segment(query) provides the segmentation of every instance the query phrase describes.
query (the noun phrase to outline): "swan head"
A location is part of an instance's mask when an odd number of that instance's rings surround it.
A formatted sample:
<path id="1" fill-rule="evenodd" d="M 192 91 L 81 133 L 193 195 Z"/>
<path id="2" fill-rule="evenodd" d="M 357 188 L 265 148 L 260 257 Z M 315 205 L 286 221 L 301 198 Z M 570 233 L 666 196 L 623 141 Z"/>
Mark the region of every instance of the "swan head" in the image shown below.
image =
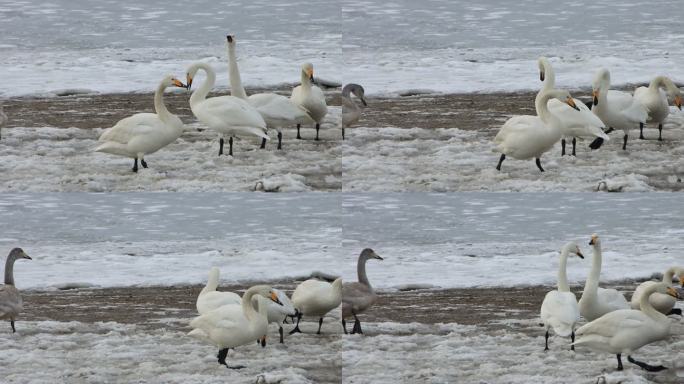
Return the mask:
<path id="1" fill-rule="evenodd" d="M 365 95 L 365 91 L 363 87 L 362 86 L 358 84 L 351 83 L 344 86 L 343 92 L 342 90 L 343 95 L 347 95 L 350 93 L 354 94 L 356 97 L 360 99 L 364 106 L 368 105 L 364 96 Z"/>
<path id="2" fill-rule="evenodd" d="M 610 83 L 610 73 L 607 69 L 603 68 L 596 73 L 592 82 L 592 93 L 594 105 L 598 104 L 600 92 L 601 89 L 609 87 Z"/>
<path id="3" fill-rule="evenodd" d="M 371 259 L 384 260 L 384 259 L 375 253 L 372 249 L 368 248 L 366 248 L 361 252 L 360 257 L 361 258 L 367 260 Z"/>
<path id="4" fill-rule="evenodd" d="M 186 88 L 189 90 L 191 87 L 194 78 L 197 72 L 202 69 L 208 73 L 213 70 L 208 64 L 201 62 L 196 62 L 189 67 L 186 72 Z"/>
<path id="5" fill-rule="evenodd" d="M 26 259 L 31 260 L 33 259 L 22 250 L 24 249 L 19 248 L 15 248 L 10 251 L 8 258 L 11 258 L 15 260 L 20 259 Z"/>
<path id="6" fill-rule="evenodd" d="M 542 56 L 538 58 L 538 63 L 540 74 L 540 81 L 544 82 L 547 67 L 550 65 L 548 60 L 546 57 Z"/>
<path id="7" fill-rule="evenodd" d="M 549 92 L 548 93 L 551 98 L 555 98 L 565 103 L 574 109 L 578 111 L 579 111 L 579 109 L 574 101 L 574 100 L 570 94 L 567 90 L 560 90 L 556 89 Z"/>
<path id="8" fill-rule="evenodd" d="M 235 39 L 234 35 L 227 35 L 226 37 L 228 45 L 234 45 L 235 43 Z"/>
<path id="9" fill-rule="evenodd" d="M 600 246 L 600 240 L 598 235 L 596 234 L 592 234 L 591 239 L 589 243 L 589 245 L 596 247 Z"/>
<path id="10" fill-rule="evenodd" d="M 674 103 L 676 107 L 680 110 L 682 110 L 682 99 L 681 95 L 676 95 L 674 99 Z"/>
<path id="11" fill-rule="evenodd" d="M 313 83 L 314 81 L 314 73 L 313 64 L 309 63 L 304 63 L 302 66 L 302 76 L 304 76 L 308 79 Z"/>
<path id="12" fill-rule="evenodd" d="M 162 82 L 165 87 L 172 87 L 187 88 L 185 84 L 184 84 L 173 76 L 171 75 L 167 75 Z"/>
<path id="13" fill-rule="evenodd" d="M 581 251 L 578 245 L 574 242 L 568 242 L 562 249 L 563 252 L 567 252 L 567 253 L 576 255 L 582 259 L 584 259 L 584 256 Z"/>
<path id="14" fill-rule="evenodd" d="M 664 284 L 660 284 L 658 289 L 657 292 L 661 293 L 666 294 L 675 298 L 675 299 L 679 299 L 681 297 L 680 296 L 677 290 Z"/>

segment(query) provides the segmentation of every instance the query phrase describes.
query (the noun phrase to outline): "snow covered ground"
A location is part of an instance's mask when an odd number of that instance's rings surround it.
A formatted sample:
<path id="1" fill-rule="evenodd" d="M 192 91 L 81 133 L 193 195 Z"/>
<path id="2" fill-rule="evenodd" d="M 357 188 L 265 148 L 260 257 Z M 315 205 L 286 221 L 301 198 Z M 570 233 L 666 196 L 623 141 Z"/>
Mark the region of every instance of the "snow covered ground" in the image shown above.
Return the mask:
<path id="1" fill-rule="evenodd" d="M 578 141 L 576 157 L 569 156 L 561 157 L 561 143 L 542 156 L 541 162 L 546 172 L 540 173 L 533 160 L 523 161 L 507 158 L 498 172 L 495 168 L 501 154 L 493 152 L 493 139 L 502 123 L 489 120 L 482 123 L 488 130 L 473 130 L 459 129 L 459 120 L 454 120 L 453 127 L 441 129 L 425 129 L 419 124 L 412 128 L 365 126 L 348 129 L 347 140 L 343 141 L 342 185 L 344 191 L 433 191 L 437 192 L 466 191 L 594 191 L 630 191 L 681 190 L 684 186 L 681 181 L 684 169 L 684 114 L 674 108 L 664 125 L 662 142 L 657 141 L 657 130 L 650 123 L 643 132 L 647 140 L 639 140 L 638 127 L 630 131 L 627 151 L 622 150 L 622 131 L 609 134 L 611 140 L 595 151 L 588 149 L 589 141 Z"/>
<path id="2" fill-rule="evenodd" d="M 297 140 L 295 128 L 284 130 L 283 150 L 277 151 L 276 131 L 270 133 L 271 138 L 266 150 L 259 150 L 261 138 L 245 138 L 234 142 L 234 157 L 218 156 L 218 141 L 216 133 L 197 122 L 186 125 L 186 131 L 177 141 L 146 158 L 150 168 L 141 168 L 137 174 L 131 172 L 133 160 L 93 151 L 103 129 L 89 129 L 42 127 L 35 127 L 4 129 L 0 142 L 0 191 L 81 191 L 104 192 L 133 191 L 250 191 L 259 190 L 287 192 L 291 191 L 336 190 L 341 189 L 341 153 L 339 145 L 341 138 L 340 122 L 341 108 L 331 106 L 320 131 L 320 141 L 314 141 L 315 130 L 310 127 L 302 127 L 301 133 L 304 140 Z M 205 128 L 201 133 L 197 128 Z"/>

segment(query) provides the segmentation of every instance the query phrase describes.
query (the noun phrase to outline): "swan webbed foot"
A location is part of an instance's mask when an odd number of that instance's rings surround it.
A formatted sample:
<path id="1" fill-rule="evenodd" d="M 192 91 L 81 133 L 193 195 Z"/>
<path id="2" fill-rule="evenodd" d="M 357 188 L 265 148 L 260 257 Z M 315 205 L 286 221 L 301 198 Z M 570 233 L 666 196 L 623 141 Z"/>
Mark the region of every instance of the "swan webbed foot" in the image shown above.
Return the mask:
<path id="1" fill-rule="evenodd" d="M 223 154 L 224 140 L 225 139 L 221 138 L 219 140 L 219 144 L 220 144 L 218 156 L 221 156 Z"/>
<path id="2" fill-rule="evenodd" d="M 137 173 L 138 171 L 138 160 L 136 157 L 134 160 L 134 165 L 132 169 L 132 171 Z"/>
<path id="3" fill-rule="evenodd" d="M 289 333 L 289 335 L 291 335 L 295 333 L 302 333 L 299 327 L 299 323 L 301 319 L 302 315 L 300 314 L 298 314 L 297 317 L 297 321 L 294 329 L 292 329 Z"/>
<path id="4" fill-rule="evenodd" d="M 320 125 L 318 122 L 316 125 L 316 135 L 315 140 L 318 141 L 319 141 L 319 133 Z"/>
<path id="5" fill-rule="evenodd" d="M 663 127 L 661 122 L 658 127 L 659 131 L 659 136 L 658 140 L 661 141 L 663 141 L 662 136 L 662 131 Z"/>
<path id="6" fill-rule="evenodd" d="M 301 124 L 297 124 L 297 134 L 296 138 L 298 139 L 302 139 L 300 134 L 300 130 Z"/>
<path id="7" fill-rule="evenodd" d="M 500 157 L 498 164 L 496 167 L 496 168 L 499 172 L 501 170 L 501 166 L 506 157 L 505 153 L 504 155 L 503 153 Z"/>
<path id="8" fill-rule="evenodd" d="M 577 142 L 575 137 L 573 137 L 572 144 L 573 147 L 572 152 L 572 156 L 576 156 L 576 142 Z"/>
<path id="9" fill-rule="evenodd" d="M 264 138 L 262 138 L 262 140 L 261 144 L 260 149 L 265 149 L 266 145 L 266 139 Z"/>
<path id="10" fill-rule="evenodd" d="M 682 316 L 682 310 L 678 308 L 674 308 L 670 310 L 670 312 L 666 315 L 677 315 Z"/>
<path id="11" fill-rule="evenodd" d="M 643 133 L 644 124 L 640 122 L 640 134 L 639 139 L 645 139 Z"/>
<path id="12" fill-rule="evenodd" d="M 323 321 L 323 320 L 322 316 L 320 319 L 319 317 L 319 327 L 317 333 L 318 334 L 322 333 L 321 332 L 321 329 Z"/>
<path id="13" fill-rule="evenodd" d="M 141 159 L 140 162 L 143 168 L 148 168 L 148 166 L 145 160 L 143 159 Z"/>
<path id="14" fill-rule="evenodd" d="M 600 148 L 604 141 L 604 139 L 599 137 L 598 137 L 589 145 L 590 149 L 594 150 Z"/>
<path id="15" fill-rule="evenodd" d="M 284 331 L 282 326 L 279 326 L 279 330 L 280 342 L 282 344 L 284 344 Z"/>
<path id="16" fill-rule="evenodd" d="M 628 134 L 625 134 L 624 137 L 623 148 L 621 149 L 626 150 L 627 143 L 628 139 Z"/>
<path id="17" fill-rule="evenodd" d="M 363 334 L 363 332 L 361 328 L 361 323 L 355 313 L 354 316 L 355 320 L 354 325 L 351 334 L 357 334 L 355 333 Z"/>
<path id="18" fill-rule="evenodd" d="M 220 349 L 217 356 L 218 358 L 218 363 L 221 365 L 225 365 L 227 368 L 232 369 L 242 369 L 246 367 L 242 365 L 234 366 L 229 366 L 226 362 L 227 352 L 228 354 L 228 348 L 223 348 L 225 349 Z"/>
<path id="19" fill-rule="evenodd" d="M 282 150 L 282 132 L 278 131 L 277 135 L 278 141 L 277 151 L 278 150 Z"/>
<path id="20" fill-rule="evenodd" d="M 629 362 L 638 366 L 644 370 L 648 371 L 649 372 L 657 372 L 668 369 L 667 368 L 667 367 L 660 365 L 656 366 L 650 365 L 646 363 L 635 360 L 630 356 L 628 354 L 628 360 Z"/>
<path id="21" fill-rule="evenodd" d="M 10 320 L 10 322 L 13 333 L 16 333 L 15 325 L 15 321 L 14 320 Z"/>
<path id="22" fill-rule="evenodd" d="M 536 158 L 535 162 L 537 166 L 541 172 L 545 172 L 541 165 L 540 158 Z"/>
<path id="23" fill-rule="evenodd" d="M 618 371 L 622 371 L 623 370 L 623 366 L 621 358 L 621 354 L 617 354 L 616 357 L 617 357 L 618 365 L 617 369 Z"/>
<path id="24" fill-rule="evenodd" d="M 562 151 L 561 156 L 565 156 L 566 141 L 565 139 L 561 139 L 561 145 Z"/>

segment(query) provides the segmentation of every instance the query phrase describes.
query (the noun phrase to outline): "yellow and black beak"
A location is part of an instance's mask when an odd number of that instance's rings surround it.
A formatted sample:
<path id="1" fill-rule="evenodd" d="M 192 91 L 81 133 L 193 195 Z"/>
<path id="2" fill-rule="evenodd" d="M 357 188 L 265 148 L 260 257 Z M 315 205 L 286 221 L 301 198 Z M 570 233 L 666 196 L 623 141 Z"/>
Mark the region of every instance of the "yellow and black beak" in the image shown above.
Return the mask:
<path id="1" fill-rule="evenodd" d="M 188 90 L 190 89 L 192 84 L 193 78 L 190 74 L 186 74 L 186 87 Z"/>
<path id="2" fill-rule="evenodd" d="M 185 84 L 184 84 L 180 81 L 177 79 L 173 79 L 172 82 L 174 86 L 182 88 L 187 88 Z"/>
<path id="3" fill-rule="evenodd" d="M 306 73 L 307 76 L 313 84 L 314 81 L 314 73 L 313 69 L 309 69 L 311 70 L 307 70 Z"/>
<path id="4" fill-rule="evenodd" d="M 234 37 L 232 35 L 228 35 L 226 36 L 228 43 L 232 43 L 234 41 Z"/>
<path id="5" fill-rule="evenodd" d="M 540 71 L 540 81 L 542 81 L 542 83 L 545 79 L 545 75 L 543 71 Z"/>
<path id="6" fill-rule="evenodd" d="M 598 100 L 599 92 L 598 90 L 594 90 L 592 93 L 593 99 L 593 104 L 594 106 L 598 105 Z"/>
<path id="7" fill-rule="evenodd" d="M 25 259 L 32 260 L 32 258 L 24 252 L 22 250 L 22 257 Z"/>
<path id="8" fill-rule="evenodd" d="M 676 96 L 674 100 L 674 103 L 676 107 L 680 110 L 682 110 L 682 100 L 681 96 Z"/>
<path id="9" fill-rule="evenodd" d="M 281 301 L 279 299 L 276 293 L 277 292 L 272 291 L 270 297 L 271 300 L 276 303 L 282 306 L 283 305 Z"/>
<path id="10" fill-rule="evenodd" d="M 576 253 L 578 257 L 581 257 L 579 258 L 584 259 L 584 256 L 580 250 L 578 249 Z"/>
<path id="11" fill-rule="evenodd" d="M 567 104 L 573 108 L 578 111 L 580 110 L 577 106 L 573 99 L 570 97 L 569 96 L 566 100 L 566 104 Z"/>
<path id="12" fill-rule="evenodd" d="M 678 292 L 674 289 L 672 287 L 668 287 L 667 290 L 667 294 L 677 299 L 681 298 L 680 297 Z"/>

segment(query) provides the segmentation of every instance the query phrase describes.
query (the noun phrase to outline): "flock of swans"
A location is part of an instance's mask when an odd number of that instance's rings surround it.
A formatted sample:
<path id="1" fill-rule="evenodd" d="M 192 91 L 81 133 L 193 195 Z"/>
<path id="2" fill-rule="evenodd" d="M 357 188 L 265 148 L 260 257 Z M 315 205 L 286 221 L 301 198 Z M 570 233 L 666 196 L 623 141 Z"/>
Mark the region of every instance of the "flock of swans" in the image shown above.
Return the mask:
<path id="1" fill-rule="evenodd" d="M 366 275 L 366 262 L 371 259 L 384 260 L 371 249 L 367 248 L 362 251 L 358 258 L 357 264 L 358 282 L 342 283 L 342 277 L 330 282 L 314 279 L 306 280 L 297 286 L 290 299 L 284 292 L 267 285 L 256 285 L 246 290 L 242 297 L 232 292 L 217 291 L 219 279 L 219 269 L 215 267 L 210 270 L 207 283 L 198 296 L 196 306 L 199 316 L 190 321 L 190 336 L 218 347 L 218 363 L 232 369 L 244 368 L 241 366 L 229 366 L 226 361 L 228 350 L 257 341 L 264 348 L 269 324 L 277 324 L 280 336 L 280 343 L 284 343 L 284 335 L 283 324 L 287 318 L 296 319 L 296 325 L 288 334 L 301 333 L 300 322 L 303 316 L 319 319 L 317 334 L 320 334 L 324 317 L 331 311 L 342 305 L 342 324 L 345 335 L 347 331 L 345 319 L 353 317 L 355 321 L 351 334 L 362 334 L 361 323 L 357 316 L 369 308 L 377 301 L 377 297 Z"/>
<path id="2" fill-rule="evenodd" d="M 640 139 L 644 139 L 643 128 L 646 123 L 658 123 L 659 135 L 658 140 L 662 140 L 662 131 L 663 123 L 669 114 L 669 98 L 681 111 L 682 101 L 680 89 L 666 76 L 656 76 L 647 87 L 638 87 L 633 93 L 610 90 L 610 72 L 606 69 L 600 69 L 596 74 L 592 83 L 592 102 L 585 103 L 573 98 L 567 91 L 555 89 L 555 74 L 549 60 L 542 56 L 538 61 L 540 76 L 543 86 L 537 95 L 535 101 L 536 116 L 526 115 L 513 116 L 505 122 L 494 139 L 495 147 L 493 151 L 501 153 L 496 169 L 500 171 L 502 163 L 508 156 L 521 160 L 535 159 L 536 164 L 540 171 L 544 172 L 541 162 L 541 156 L 561 140 L 561 156 L 565 156 L 567 139 L 572 139 L 572 156 L 576 155 L 576 138 L 587 138 L 592 140 L 589 148 L 597 149 L 610 137 L 606 135 L 614 130 L 622 130 L 624 135 L 622 149 L 626 151 L 629 129 L 640 127 Z"/>
<path id="3" fill-rule="evenodd" d="M 297 139 L 301 139 L 300 128 L 306 124 L 314 125 L 316 130 L 315 140 L 319 140 L 320 126 L 328 112 L 325 96 L 322 90 L 314 84 L 314 71 L 312 63 L 304 63 L 301 68 L 301 84 L 294 88 L 289 98 L 275 93 L 261 93 L 247 96 L 241 81 L 236 55 L 236 40 L 231 34 L 227 38 L 230 89 L 232 95 L 207 98 L 215 83 L 216 75 L 211 66 L 202 62 L 193 63 L 186 71 L 186 84 L 170 75 L 163 78 L 156 90 L 154 98 L 155 113 L 139 113 L 123 119 L 101 134 L 97 151 L 134 159 L 133 171 L 138 172 L 138 161 L 146 169 L 145 155 L 153 153 L 172 143 L 182 135 L 184 128 L 182 121 L 168 110 L 164 104 L 163 93 L 169 87 L 191 88 L 196 75 L 199 71 L 206 73 L 206 80 L 192 93 L 189 102 L 192 113 L 199 121 L 217 133 L 219 138 L 219 156 L 223 155 L 226 137 L 229 144 L 228 155 L 233 156 L 233 139 L 237 136 L 255 136 L 262 139 L 261 148 L 265 148 L 269 129 L 276 129 L 278 141 L 277 149 L 282 149 L 282 128 L 295 124 L 297 128 Z M 366 105 L 361 85 L 351 84 L 343 89 L 343 124 L 342 135 L 344 139 L 344 128 L 359 120 L 361 108 L 351 98 L 350 93 L 355 95 Z"/>
<path id="4" fill-rule="evenodd" d="M 549 332 L 552 328 L 559 337 L 571 337 L 571 349 L 575 351 L 575 346 L 583 346 L 595 351 L 611 353 L 617 356 L 618 370 L 623 370 L 621 355 L 627 355 L 628 361 L 648 371 L 659 371 L 667 368 L 663 366 L 655 366 L 633 359 L 631 355 L 645 345 L 665 339 L 670 335 L 670 320 L 668 314 L 681 314 L 681 310 L 673 309 L 679 294 L 672 288 L 673 276 L 677 274 L 679 283 L 684 287 L 684 267 L 671 267 L 664 274 L 662 282 L 647 281 L 638 286 L 632 296 L 631 306 L 622 293 L 614 289 L 606 289 L 599 287 L 602 260 L 601 241 L 595 233 L 589 243 L 593 250 L 592 266 L 579 302 L 569 288 L 566 272 L 567 259 L 572 254 L 584 259 L 583 255 L 576 243 L 570 242 L 561 249 L 557 283 L 557 289 L 547 293 L 541 305 L 541 318 L 546 331 L 545 336 L 545 350 L 549 350 L 548 344 Z M 589 322 L 574 330 L 581 317 Z"/>

